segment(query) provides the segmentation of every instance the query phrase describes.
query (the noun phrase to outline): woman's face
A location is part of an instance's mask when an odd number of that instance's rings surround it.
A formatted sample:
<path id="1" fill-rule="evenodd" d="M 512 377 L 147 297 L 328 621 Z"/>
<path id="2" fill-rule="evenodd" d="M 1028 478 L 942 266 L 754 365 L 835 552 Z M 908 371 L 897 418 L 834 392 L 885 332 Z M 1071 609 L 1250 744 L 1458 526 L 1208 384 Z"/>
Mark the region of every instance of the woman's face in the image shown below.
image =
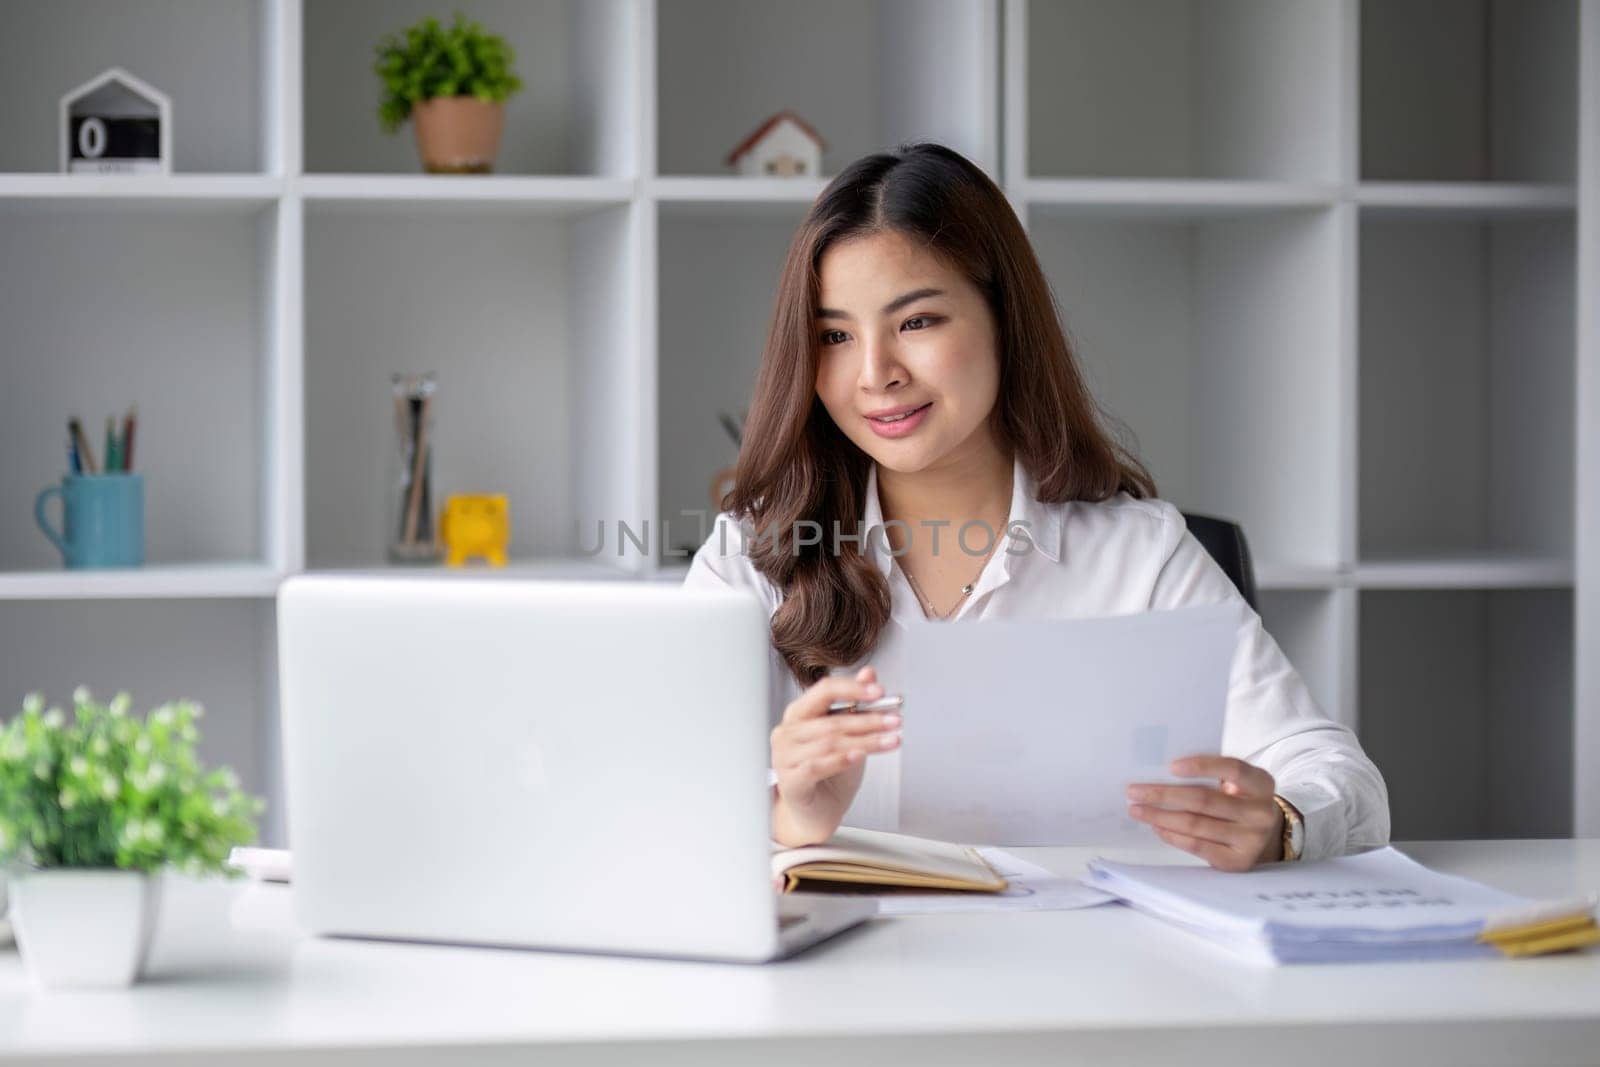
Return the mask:
<path id="1" fill-rule="evenodd" d="M 844 435 L 881 465 L 900 474 L 922 471 L 960 459 L 969 450 L 995 448 L 987 421 L 998 394 L 999 372 L 994 319 L 979 289 L 940 257 L 892 230 L 835 244 L 824 253 L 819 266 L 819 307 L 814 323 L 820 357 L 815 391 Z M 882 418 L 910 410 L 914 413 L 896 422 Z"/>

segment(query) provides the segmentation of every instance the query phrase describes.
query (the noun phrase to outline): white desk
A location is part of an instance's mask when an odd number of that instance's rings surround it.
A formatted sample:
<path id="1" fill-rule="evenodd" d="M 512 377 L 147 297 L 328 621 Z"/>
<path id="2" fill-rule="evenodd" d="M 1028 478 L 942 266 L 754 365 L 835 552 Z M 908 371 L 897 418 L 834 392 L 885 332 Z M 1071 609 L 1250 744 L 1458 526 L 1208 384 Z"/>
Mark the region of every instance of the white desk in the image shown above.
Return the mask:
<path id="1" fill-rule="evenodd" d="M 1382 1062 L 1600 1063 L 1600 952 L 1517 961 L 1258 968 L 1242 964 L 1208 944 L 1118 906 L 1059 913 L 964 915 L 876 920 L 789 961 L 761 967 L 308 938 L 293 930 L 285 887 L 170 880 L 149 979 L 127 991 L 45 994 L 32 989 L 13 950 L 0 954 L 0 1058 L 135 1062 L 558 1064 L 832 1064 L 852 1062 L 943 1064 L 1168 1062 L 1237 1064 L 1262 1060 L 1363 1067 Z M 1422 862 L 1530 895 L 1552 896 L 1600 886 L 1600 840 L 1403 845 Z M 1077 869 L 1085 852 L 1052 848 L 1017 852 L 1062 872 Z"/>

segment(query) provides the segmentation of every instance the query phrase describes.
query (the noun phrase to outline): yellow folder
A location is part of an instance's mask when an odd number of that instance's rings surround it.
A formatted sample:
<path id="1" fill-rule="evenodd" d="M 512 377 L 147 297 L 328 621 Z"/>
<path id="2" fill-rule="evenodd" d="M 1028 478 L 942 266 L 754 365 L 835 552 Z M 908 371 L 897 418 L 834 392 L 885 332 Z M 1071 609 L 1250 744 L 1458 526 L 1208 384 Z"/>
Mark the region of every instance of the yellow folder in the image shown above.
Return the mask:
<path id="1" fill-rule="evenodd" d="M 1600 927 L 1594 916 L 1596 899 L 1591 897 L 1540 903 L 1515 915 L 1503 916 L 1491 922 L 1478 939 L 1493 945 L 1507 956 L 1522 957 L 1575 949 L 1600 943 Z"/>

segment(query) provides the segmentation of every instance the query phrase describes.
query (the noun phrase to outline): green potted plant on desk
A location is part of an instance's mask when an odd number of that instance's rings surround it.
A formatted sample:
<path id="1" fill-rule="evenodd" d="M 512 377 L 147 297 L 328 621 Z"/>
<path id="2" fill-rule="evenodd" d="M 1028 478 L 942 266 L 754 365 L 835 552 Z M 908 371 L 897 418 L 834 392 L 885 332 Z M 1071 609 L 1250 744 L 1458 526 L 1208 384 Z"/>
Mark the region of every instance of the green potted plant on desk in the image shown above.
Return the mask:
<path id="1" fill-rule="evenodd" d="M 28 694 L 20 714 L 0 726 L 0 863 L 10 870 L 10 918 L 23 961 L 34 980 L 45 987 L 128 986 L 140 974 L 149 950 L 159 904 L 162 872 L 169 867 L 191 875 L 236 874 L 224 864 L 232 846 L 253 842 L 264 801 L 241 793 L 232 769 L 205 770 L 195 754 L 201 705 L 185 700 L 157 707 L 144 720 L 128 715 L 129 695 L 120 692 L 107 706 L 95 702 L 88 688 L 76 689 L 71 719 L 58 707 L 46 709 L 39 693 Z"/>
<path id="2" fill-rule="evenodd" d="M 415 137 L 425 169 L 431 173 L 486 173 L 491 172 L 503 129 L 505 100 L 523 86 L 513 69 L 515 53 L 502 37 L 484 32 L 479 22 L 469 21 L 459 11 L 448 30 L 430 15 L 399 34 L 387 35 L 378 45 L 374 68 L 384 87 L 378 115 L 383 129 L 392 134 L 409 118 L 413 120 Z"/>

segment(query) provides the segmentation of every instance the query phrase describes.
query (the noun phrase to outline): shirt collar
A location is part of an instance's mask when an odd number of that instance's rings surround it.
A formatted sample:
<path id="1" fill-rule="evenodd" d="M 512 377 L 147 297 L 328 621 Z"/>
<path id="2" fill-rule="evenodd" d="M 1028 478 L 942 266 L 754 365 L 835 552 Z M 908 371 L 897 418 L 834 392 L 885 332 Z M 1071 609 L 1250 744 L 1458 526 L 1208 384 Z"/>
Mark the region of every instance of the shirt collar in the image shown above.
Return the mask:
<path id="1" fill-rule="evenodd" d="M 1030 551 L 1039 551 L 1054 563 L 1061 559 L 1063 544 L 1063 529 L 1058 508 L 1041 503 L 1037 498 L 1037 486 L 1018 456 L 1013 462 L 1013 479 L 1010 509 L 1006 524 L 1007 531 L 1017 522 L 1024 522 L 1032 546 Z M 862 529 L 866 538 L 864 551 L 887 578 L 894 558 L 889 554 L 886 535 L 874 532 L 885 523 L 878 492 L 877 463 L 871 462 L 864 494 Z M 945 527 L 940 535 L 952 538 L 958 535 L 959 527 Z M 998 550 L 1008 567 L 1014 556 L 1007 554 L 1003 543 Z"/>

